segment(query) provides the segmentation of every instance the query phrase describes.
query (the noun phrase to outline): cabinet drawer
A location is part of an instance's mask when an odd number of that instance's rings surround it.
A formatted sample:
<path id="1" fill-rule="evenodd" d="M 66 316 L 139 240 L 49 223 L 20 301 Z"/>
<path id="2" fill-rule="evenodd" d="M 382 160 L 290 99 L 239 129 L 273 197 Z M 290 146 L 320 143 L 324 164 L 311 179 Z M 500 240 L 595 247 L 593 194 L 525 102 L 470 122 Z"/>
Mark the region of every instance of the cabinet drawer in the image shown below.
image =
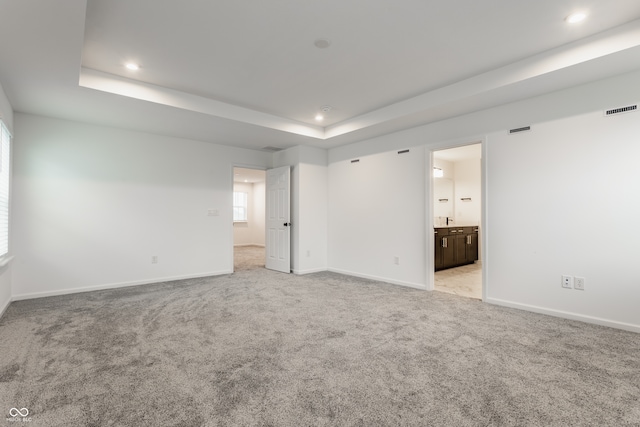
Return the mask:
<path id="1" fill-rule="evenodd" d="M 440 237 L 449 235 L 449 228 L 435 228 L 434 231 L 436 237 Z"/>
<path id="2" fill-rule="evenodd" d="M 461 235 L 465 234 L 465 228 L 463 227 L 453 227 L 449 229 L 449 234 L 452 235 Z"/>

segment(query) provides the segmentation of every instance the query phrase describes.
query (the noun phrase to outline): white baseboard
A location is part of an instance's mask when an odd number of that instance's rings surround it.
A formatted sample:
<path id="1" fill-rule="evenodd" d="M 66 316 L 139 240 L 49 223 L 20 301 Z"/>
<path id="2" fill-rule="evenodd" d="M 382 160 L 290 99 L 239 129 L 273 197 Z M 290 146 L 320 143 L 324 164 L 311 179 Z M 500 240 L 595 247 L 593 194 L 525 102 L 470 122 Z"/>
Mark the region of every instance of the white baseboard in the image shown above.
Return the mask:
<path id="1" fill-rule="evenodd" d="M 393 279 L 364 274 L 343 270 L 332 268 L 328 268 L 328 271 L 346 275 L 368 279 L 402 286 L 423 290 L 427 290 L 426 284 L 422 284 L 402 281 L 400 281 Z"/>
<path id="2" fill-rule="evenodd" d="M 297 269 L 292 270 L 294 274 L 298 275 L 302 275 L 321 272 L 327 271 L 327 268 L 317 268 L 315 269 L 299 270 L 295 270 Z"/>
<path id="3" fill-rule="evenodd" d="M 4 306 L 0 308 L 0 320 L 2 317 L 5 313 L 9 306 L 12 301 L 11 297 L 9 300 L 5 302 Z"/>
<path id="4" fill-rule="evenodd" d="M 265 244 L 252 243 L 249 243 L 245 244 L 234 244 L 234 247 L 247 247 L 252 246 L 263 247 L 264 249 L 265 245 Z"/>
<path id="5" fill-rule="evenodd" d="M 58 290 L 52 291 L 38 292 L 15 295 L 10 300 L 14 301 L 39 298 L 95 291 L 143 285 L 150 284 L 161 283 L 169 281 L 189 279 L 230 274 L 234 271 L 223 270 L 225 271 L 220 271 L 188 275 L 165 277 L 160 277 L 152 279 L 136 281 L 124 282 L 108 284 Z"/>
<path id="6" fill-rule="evenodd" d="M 551 316 L 580 321 L 593 324 L 640 333 L 640 325 L 636 325 L 589 316 L 558 310 L 549 309 L 530 305 L 492 298 L 488 298 L 483 301 L 488 303 L 537 313 Z"/>

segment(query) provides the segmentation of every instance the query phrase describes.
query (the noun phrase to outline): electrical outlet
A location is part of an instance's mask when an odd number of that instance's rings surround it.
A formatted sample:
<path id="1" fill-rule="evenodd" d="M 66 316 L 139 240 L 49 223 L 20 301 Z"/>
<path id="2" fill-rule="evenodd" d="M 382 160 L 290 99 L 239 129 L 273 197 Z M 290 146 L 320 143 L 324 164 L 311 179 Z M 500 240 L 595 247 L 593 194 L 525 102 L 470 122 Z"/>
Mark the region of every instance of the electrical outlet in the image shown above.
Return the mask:
<path id="1" fill-rule="evenodd" d="M 307 250 L 306 253 L 306 257 L 310 257 L 310 250 Z"/>
<path id="2" fill-rule="evenodd" d="M 219 216 L 219 210 L 217 209 L 208 209 L 207 211 L 207 215 L 210 216 Z"/>
<path id="3" fill-rule="evenodd" d="M 581 290 L 585 290 L 585 278 L 583 277 L 575 277 L 574 284 L 574 289 Z"/>
<path id="4" fill-rule="evenodd" d="M 394 263 L 395 265 L 399 265 L 400 261 L 400 258 L 397 256 L 395 256 L 394 259 Z"/>
<path id="5" fill-rule="evenodd" d="M 574 281 L 572 276 L 567 275 L 563 275 L 562 278 L 562 287 L 565 288 L 569 288 L 569 289 L 573 287 L 573 283 Z"/>
<path id="6" fill-rule="evenodd" d="M 157 264 L 158 262 L 158 256 L 152 256 L 151 259 L 151 263 L 153 264 Z"/>

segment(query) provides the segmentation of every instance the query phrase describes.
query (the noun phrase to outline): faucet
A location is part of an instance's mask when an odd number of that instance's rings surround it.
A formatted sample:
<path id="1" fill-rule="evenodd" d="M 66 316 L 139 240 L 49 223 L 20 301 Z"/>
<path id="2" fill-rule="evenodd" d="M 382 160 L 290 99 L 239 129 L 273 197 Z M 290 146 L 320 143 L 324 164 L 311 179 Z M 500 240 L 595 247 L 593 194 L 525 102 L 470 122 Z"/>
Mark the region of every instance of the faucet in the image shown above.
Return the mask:
<path id="1" fill-rule="evenodd" d="M 453 219 L 454 218 L 446 217 L 446 225 L 449 225 L 449 223 L 453 223 L 454 222 Z"/>

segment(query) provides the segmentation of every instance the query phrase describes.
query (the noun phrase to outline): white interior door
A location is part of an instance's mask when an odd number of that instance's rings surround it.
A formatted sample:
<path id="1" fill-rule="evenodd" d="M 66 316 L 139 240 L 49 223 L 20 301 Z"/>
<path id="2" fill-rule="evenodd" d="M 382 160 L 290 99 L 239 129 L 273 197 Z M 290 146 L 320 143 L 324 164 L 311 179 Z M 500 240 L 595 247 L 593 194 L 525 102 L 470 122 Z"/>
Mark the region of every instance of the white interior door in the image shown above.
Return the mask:
<path id="1" fill-rule="evenodd" d="M 290 273 L 290 167 L 286 166 L 278 168 L 267 170 L 266 183 L 266 268 L 283 272 Z"/>

